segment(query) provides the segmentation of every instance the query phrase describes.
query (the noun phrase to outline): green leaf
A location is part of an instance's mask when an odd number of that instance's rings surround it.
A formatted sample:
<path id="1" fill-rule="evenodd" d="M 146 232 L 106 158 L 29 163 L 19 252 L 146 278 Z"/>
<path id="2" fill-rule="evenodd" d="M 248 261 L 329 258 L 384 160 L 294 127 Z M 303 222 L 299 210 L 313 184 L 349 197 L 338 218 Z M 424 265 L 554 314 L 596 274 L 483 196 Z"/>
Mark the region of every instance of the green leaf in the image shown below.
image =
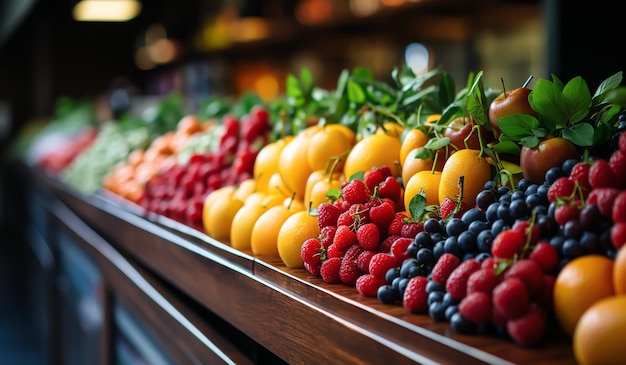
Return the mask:
<path id="1" fill-rule="evenodd" d="M 512 141 L 501 141 L 493 146 L 493 150 L 497 153 L 508 153 L 516 155 L 519 155 L 520 151 L 520 148 L 518 144 Z"/>
<path id="2" fill-rule="evenodd" d="M 456 87 L 453 78 L 446 72 L 444 72 L 441 77 L 439 83 L 439 93 L 438 93 L 440 105 L 448 105 L 454 101 L 456 91 Z"/>
<path id="3" fill-rule="evenodd" d="M 419 193 L 412 197 L 409 203 L 409 211 L 412 217 L 416 218 L 421 217 L 424 213 L 426 206 L 426 194 L 422 188 Z"/>
<path id="4" fill-rule="evenodd" d="M 433 138 L 429 139 L 429 140 L 424 147 L 424 148 L 433 150 L 437 150 L 450 144 L 450 138 L 448 137 L 440 137 L 438 138 Z"/>
<path id="5" fill-rule="evenodd" d="M 539 143 L 539 138 L 533 135 L 531 136 L 524 137 L 520 139 L 520 143 L 524 146 L 530 148 L 536 148 Z"/>
<path id="6" fill-rule="evenodd" d="M 593 145 L 598 145 L 602 143 L 604 143 L 610 140 L 611 139 L 612 129 L 608 124 L 599 124 L 595 129 L 593 137 Z"/>
<path id="7" fill-rule="evenodd" d="M 569 116 L 567 103 L 557 85 L 545 79 L 539 79 L 534 88 L 529 95 L 529 100 L 531 107 L 541 115 L 542 119 L 548 120 L 548 122 L 560 127 L 565 127 L 568 121 Z"/>
<path id="8" fill-rule="evenodd" d="M 345 91 L 347 87 L 348 79 L 349 81 L 350 74 L 348 70 L 344 69 L 340 74 L 338 79 L 337 86 L 335 92 L 335 96 L 337 99 L 341 98 Z"/>
<path id="9" fill-rule="evenodd" d="M 607 103 L 614 104 L 618 105 L 622 107 L 626 107 L 626 87 L 620 87 L 615 89 L 614 89 L 607 92 L 605 96 L 604 101 Z"/>
<path id="10" fill-rule="evenodd" d="M 327 192 L 325 196 L 333 201 L 337 200 L 341 195 L 341 189 L 337 188 L 330 188 Z"/>
<path id="11" fill-rule="evenodd" d="M 348 181 L 356 180 L 360 180 L 363 181 L 364 179 L 364 171 L 359 171 L 357 172 L 356 172 L 349 177 Z"/>
<path id="12" fill-rule="evenodd" d="M 611 90 L 616 88 L 620 86 L 622 81 L 622 76 L 623 72 L 620 71 L 616 73 L 603 80 L 596 90 L 593 96 L 594 101 L 602 99 L 604 94 Z"/>
<path id="13" fill-rule="evenodd" d="M 525 114 L 513 114 L 498 118 L 497 123 L 503 134 L 516 141 L 518 141 L 525 137 L 534 135 L 533 130 L 538 129 L 539 127 L 539 121 L 535 117 Z"/>
<path id="14" fill-rule="evenodd" d="M 312 73 L 306 68 L 302 68 L 300 72 L 300 85 L 304 94 L 309 95 L 314 86 L 313 77 Z"/>
<path id="15" fill-rule="evenodd" d="M 352 75 L 357 78 L 361 78 L 364 79 L 373 80 L 372 72 L 367 68 L 363 67 L 358 67 L 353 70 Z"/>
<path id="16" fill-rule="evenodd" d="M 289 105 L 296 107 L 302 106 L 304 103 L 304 96 L 301 90 L 299 82 L 295 76 L 289 73 L 286 78 L 286 91 L 287 101 Z"/>
<path id="17" fill-rule="evenodd" d="M 588 123 L 579 123 L 568 128 L 562 129 L 562 137 L 576 145 L 581 146 L 590 146 L 593 144 L 594 134 L 594 128 Z"/>
<path id="18" fill-rule="evenodd" d="M 584 119 L 589 113 L 591 106 L 591 95 L 588 87 L 585 81 L 579 76 L 570 80 L 565 86 L 561 92 L 567 106 L 569 116 L 568 117 L 569 122 L 572 124 L 576 123 Z"/>
<path id="19" fill-rule="evenodd" d="M 365 94 L 363 90 L 359 84 L 351 80 L 348 80 L 347 84 L 348 98 L 351 102 L 358 104 L 362 104 L 364 103 L 366 98 Z"/>

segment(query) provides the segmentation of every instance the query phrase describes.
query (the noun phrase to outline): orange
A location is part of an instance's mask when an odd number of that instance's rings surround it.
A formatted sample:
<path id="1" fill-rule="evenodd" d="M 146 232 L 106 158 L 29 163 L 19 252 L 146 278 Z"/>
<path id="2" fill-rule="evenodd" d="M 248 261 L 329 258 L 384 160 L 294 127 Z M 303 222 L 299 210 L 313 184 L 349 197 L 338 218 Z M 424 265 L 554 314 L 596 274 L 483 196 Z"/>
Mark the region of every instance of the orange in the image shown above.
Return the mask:
<path id="1" fill-rule="evenodd" d="M 233 218 L 230 233 L 230 243 L 233 248 L 240 250 L 250 250 L 251 246 L 251 237 L 253 226 L 262 213 L 266 211 L 267 207 L 263 204 L 262 200 L 251 202 L 246 202 L 236 213 Z"/>
<path id="2" fill-rule="evenodd" d="M 302 244 L 305 240 L 319 236 L 320 230 L 316 216 L 311 215 L 308 210 L 303 210 L 295 213 L 288 217 L 286 221 L 281 225 L 277 238 L 277 247 L 279 255 L 284 264 L 289 268 L 304 268 L 304 264 L 301 255 L 301 248 Z"/>
<path id="3" fill-rule="evenodd" d="M 404 127 L 398 123 L 390 121 L 386 121 L 388 122 L 384 122 L 382 126 L 377 129 L 376 133 L 379 134 L 386 134 L 390 136 L 392 136 L 399 139 L 401 138 L 404 131 Z"/>
<path id="4" fill-rule="evenodd" d="M 271 195 L 272 194 L 276 194 L 281 195 L 284 197 L 289 197 L 293 195 L 293 191 L 287 186 L 282 176 L 279 172 L 274 172 L 270 177 L 268 183 L 266 193 Z"/>
<path id="5" fill-rule="evenodd" d="M 329 170 L 337 159 L 336 170 L 339 171 L 343 168 L 347 154 L 352 147 L 352 145 L 344 133 L 337 129 L 322 127 L 315 133 L 310 138 L 307 157 L 309 165 L 313 171 L 318 170 Z"/>
<path id="6" fill-rule="evenodd" d="M 348 155 L 343 170 L 345 178 L 348 179 L 358 172 L 364 172 L 369 171 L 372 167 L 387 166 L 391 169 L 393 176 L 400 177 L 399 160 L 398 162 L 401 145 L 399 138 L 382 133 L 367 136 L 356 143 Z"/>
<path id="7" fill-rule="evenodd" d="M 309 127 L 296 136 L 284 146 L 279 157 L 278 164 L 278 171 L 282 179 L 288 190 L 295 193 L 297 198 L 304 199 L 305 188 L 308 177 L 313 170 L 309 164 L 308 155 L 308 151 L 313 131 Z"/>
<path id="8" fill-rule="evenodd" d="M 421 130 L 416 128 L 413 128 L 406 132 L 402 141 L 402 143 L 399 158 L 400 163 L 404 163 L 408 154 L 416 148 L 425 146 L 429 139 L 427 135 Z"/>
<path id="9" fill-rule="evenodd" d="M 203 206 L 202 216 L 203 226 L 205 231 L 208 235 L 212 235 L 208 230 L 208 223 L 211 213 L 213 206 L 214 201 L 221 196 L 231 194 L 235 192 L 235 187 L 231 185 L 228 185 L 214 190 L 207 194 L 204 201 Z"/>
<path id="10" fill-rule="evenodd" d="M 320 204 L 325 202 L 329 202 L 329 198 L 327 196 L 328 192 L 333 189 L 341 190 L 342 185 L 345 180 L 342 175 L 336 175 L 331 179 L 327 177 L 327 178 L 319 181 L 314 184 L 311 190 L 309 200 L 305 200 L 305 203 L 310 205 L 313 208 L 317 208 Z"/>
<path id="11" fill-rule="evenodd" d="M 303 200 L 306 204 L 314 200 L 318 201 L 320 197 L 319 196 L 320 191 L 323 185 L 316 188 L 314 187 L 321 181 L 324 181 L 326 186 L 334 186 L 338 184 L 340 188 L 341 183 L 344 179 L 342 174 L 337 172 L 333 173 L 332 178 L 322 170 L 318 170 L 311 173 L 307 181 L 305 192 L 305 196 Z M 314 199 L 312 193 L 314 189 L 315 188 L 316 194 Z M 324 198 L 326 194 L 324 191 L 322 198 Z"/>
<path id="12" fill-rule="evenodd" d="M 332 130 L 337 130 L 343 133 L 351 145 L 353 145 L 356 141 L 356 133 L 350 128 L 345 125 L 337 123 L 332 123 L 324 125 L 324 128 Z"/>
<path id="13" fill-rule="evenodd" d="M 270 178 L 275 172 L 278 172 L 278 162 L 280 154 L 285 145 L 294 137 L 292 136 L 286 136 L 262 147 L 259 151 L 255 160 L 253 171 L 253 176 L 257 183 L 257 191 L 267 192 Z"/>
<path id="14" fill-rule="evenodd" d="M 243 201 L 234 197 L 234 194 L 225 194 L 218 197 L 212 202 L 211 213 L 209 216 L 205 227 L 209 233 L 211 237 L 221 241 L 228 242 L 230 239 L 231 228 L 234 217 L 237 212 L 243 205 Z"/>
<path id="15" fill-rule="evenodd" d="M 626 295 L 626 251 L 623 247 L 619 249 L 614 260 L 614 268 L 613 275 L 614 289 L 616 294 L 621 295 Z"/>
<path id="16" fill-rule="evenodd" d="M 553 295 L 554 311 L 561 328 L 568 336 L 572 336 L 577 323 L 585 311 L 600 299 L 614 295 L 613 278 L 613 261 L 608 257 L 596 254 L 579 256 L 567 263 L 558 274 L 555 281 Z"/>
<path id="17" fill-rule="evenodd" d="M 426 205 L 439 205 L 438 193 L 442 172 L 426 170 L 417 173 L 410 178 L 404 189 L 404 203 L 405 209 L 409 210 L 410 203 L 411 199 L 423 190 L 426 197 Z"/>
<path id="18" fill-rule="evenodd" d="M 407 155 L 402 165 L 402 181 L 406 184 L 413 175 L 420 171 L 430 171 L 433 166 L 433 159 L 427 159 L 413 157 L 424 147 L 418 147 L 411 150 Z M 438 162 L 437 165 L 441 165 L 442 168 L 444 164 Z M 434 169 L 439 171 L 442 169 Z"/>
<path id="19" fill-rule="evenodd" d="M 234 197 L 242 201 L 245 201 L 248 196 L 255 192 L 256 188 L 256 182 L 253 178 L 249 178 L 244 180 L 236 186 L 236 189 L 234 193 Z"/>
<path id="20" fill-rule="evenodd" d="M 277 243 L 278 233 L 282 225 L 287 219 L 290 216 L 296 212 L 296 210 L 292 210 L 281 204 L 269 208 L 262 213 L 256 220 L 252 228 L 250 236 L 250 247 L 254 255 L 259 256 L 263 256 L 279 258 Z"/>
<path id="21" fill-rule="evenodd" d="M 572 342 L 575 358 L 578 364 L 583 365 L 593 365 L 598 364 L 615 365 L 624 363 L 624 350 L 626 343 L 626 296 L 622 295 L 606 297 L 599 300 L 586 310 L 580 319 L 575 329 Z"/>
<path id="22" fill-rule="evenodd" d="M 462 149 L 451 154 L 446 161 L 442 170 L 441 178 L 438 196 L 440 204 L 447 198 L 451 198 L 456 200 L 460 193 L 459 180 L 459 176 L 464 176 L 463 193 L 463 201 L 470 207 L 474 207 L 477 194 L 482 191 L 486 182 L 492 179 L 491 166 L 486 158 L 479 156 L 480 150 Z"/>

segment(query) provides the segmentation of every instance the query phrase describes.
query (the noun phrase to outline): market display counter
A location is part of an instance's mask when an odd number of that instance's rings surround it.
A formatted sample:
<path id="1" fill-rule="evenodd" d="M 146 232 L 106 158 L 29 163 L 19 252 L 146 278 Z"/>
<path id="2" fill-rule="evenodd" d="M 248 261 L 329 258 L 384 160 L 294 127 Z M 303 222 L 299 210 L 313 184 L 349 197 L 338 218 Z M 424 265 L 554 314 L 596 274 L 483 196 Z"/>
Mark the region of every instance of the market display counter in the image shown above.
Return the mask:
<path id="1" fill-rule="evenodd" d="M 176 364 L 265 363 L 315 364 L 319 363 L 392 364 L 414 363 L 487 364 L 571 364 L 575 363 L 569 341 L 554 328 L 541 346 L 529 349 L 518 346 L 505 339 L 489 336 L 455 334 L 448 323 L 438 323 L 426 315 L 409 314 L 402 306 L 381 304 L 376 298 L 363 297 L 355 288 L 339 284 L 327 284 L 302 269 L 288 269 L 278 260 L 252 256 L 251 252 L 241 252 L 198 231 L 161 216 L 153 215 L 125 201 L 104 193 L 85 197 L 54 179 L 27 168 L 26 173 L 34 183 L 33 190 L 47 197 L 40 201 L 50 218 L 48 233 L 63 232 L 93 261 L 101 280 L 97 294 L 102 319 L 99 362 L 105 364 L 120 358 L 124 343 L 117 334 L 125 328 L 120 318 L 132 318 L 152 342 L 152 356 Z M 53 241 L 51 251 L 58 253 L 59 249 Z"/>

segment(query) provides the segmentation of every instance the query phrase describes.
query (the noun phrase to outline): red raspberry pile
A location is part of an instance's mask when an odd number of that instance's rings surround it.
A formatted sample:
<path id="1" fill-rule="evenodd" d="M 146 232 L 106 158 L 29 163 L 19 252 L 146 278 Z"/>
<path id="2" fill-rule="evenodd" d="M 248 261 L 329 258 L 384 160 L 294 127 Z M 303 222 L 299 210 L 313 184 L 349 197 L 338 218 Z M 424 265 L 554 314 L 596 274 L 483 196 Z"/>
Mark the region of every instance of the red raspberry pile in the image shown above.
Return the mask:
<path id="1" fill-rule="evenodd" d="M 390 268 L 399 267 L 407 256 L 407 248 L 417 233 L 423 231 L 423 223 L 418 223 L 403 213 L 403 188 L 387 166 L 373 168 L 363 174 L 363 180 L 353 179 L 342 186 L 340 198 L 332 203 L 323 203 L 319 205 L 317 215 L 320 232 L 318 237 L 309 239 L 303 243 L 301 253 L 305 268 L 310 274 L 321 278 L 325 283 L 341 283 L 355 287 L 359 293 L 369 296 L 375 296 L 379 287 L 386 284 L 385 275 Z"/>

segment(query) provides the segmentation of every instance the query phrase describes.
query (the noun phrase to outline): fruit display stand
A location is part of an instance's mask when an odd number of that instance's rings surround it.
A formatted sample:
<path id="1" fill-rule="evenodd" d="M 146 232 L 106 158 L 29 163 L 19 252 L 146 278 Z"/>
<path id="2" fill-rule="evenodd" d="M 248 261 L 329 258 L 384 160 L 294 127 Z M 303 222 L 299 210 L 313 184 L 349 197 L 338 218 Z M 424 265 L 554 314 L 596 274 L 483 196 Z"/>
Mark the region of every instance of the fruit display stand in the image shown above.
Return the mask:
<path id="1" fill-rule="evenodd" d="M 150 213 L 112 194 L 100 193 L 86 196 L 37 170 L 24 168 L 25 179 L 34 181 L 32 191 L 47 196 L 40 207 L 52 217 L 49 231 L 62 230 L 73 236 L 85 252 L 94 259 L 103 278 L 104 334 L 100 343 L 105 354 L 115 345 L 111 335 L 115 330 L 112 305 L 118 297 L 131 309 L 175 363 L 273 363 L 307 364 L 318 363 L 455 363 L 505 364 L 510 363 L 562 364 L 575 363 L 569 340 L 553 325 L 541 346 L 525 348 L 496 336 L 464 335 L 454 333 L 447 322 L 438 323 L 426 315 L 409 314 L 402 306 L 381 304 L 377 299 L 363 296 L 350 287 L 339 284 L 327 284 L 302 269 L 288 269 L 278 259 L 267 259 L 237 250 L 194 229 L 164 217 Z M 109 355 L 100 359 L 101 363 L 110 362 Z"/>

